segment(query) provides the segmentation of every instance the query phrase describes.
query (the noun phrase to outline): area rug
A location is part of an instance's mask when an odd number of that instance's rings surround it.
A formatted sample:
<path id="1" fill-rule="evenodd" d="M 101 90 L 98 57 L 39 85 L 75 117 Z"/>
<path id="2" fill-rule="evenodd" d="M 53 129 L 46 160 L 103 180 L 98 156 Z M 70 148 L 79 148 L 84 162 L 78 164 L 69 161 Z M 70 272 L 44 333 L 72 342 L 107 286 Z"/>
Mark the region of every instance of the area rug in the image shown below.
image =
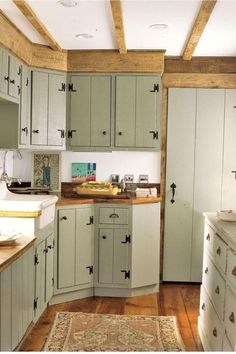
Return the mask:
<path id="1" fill-rule="evenodd" d="M 107 351 L 111 352 L 116 351 L 120 352 L 125 351 L 184 351 L 184 347 L 176 322 L 176 318 L 171 316 L 148 316 L 142 315 L 138 316 L 130 315 L 109 315 L 67 312 L 58 312 L 55 319 L 51 332 L 42 351 L 51 351 L 55 352 L 64 351 L 68 352 L 75 351 L 98 351 L 96 352 Z"/>

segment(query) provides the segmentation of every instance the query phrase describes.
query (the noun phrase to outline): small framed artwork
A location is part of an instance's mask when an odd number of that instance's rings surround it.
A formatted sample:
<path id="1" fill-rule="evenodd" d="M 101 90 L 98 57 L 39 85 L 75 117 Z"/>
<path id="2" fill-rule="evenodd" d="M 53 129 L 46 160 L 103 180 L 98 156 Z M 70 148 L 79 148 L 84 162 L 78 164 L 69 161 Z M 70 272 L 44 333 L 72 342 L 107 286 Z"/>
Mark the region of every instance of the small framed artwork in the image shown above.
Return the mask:
<path id="1" fill-rule="evenodd" d="M 96 181 L 96 163 L 72 163 L 72 182 L 75 183 L 80 183 L 90 181 Z"/>
<path id="2" fill-rule="evenodd" d="M 124 177 L 124 182 L 127 183 L 133 183 L 134 181 L 134 175 L 130 174 L 125 174 Z"/>
<path id="3" fill-rule="evenodd" d="M 60 174 L 61 170 L 61 157 L 60 153 L 48 152 L 32 152 L 32 175 L 31 186 L 34 188 L 47 188 L 54 192 L 59 192 L 61 189 L 61 178 Z"/>
<path id="4" fill-rule="evenodd" d="M 149 176 L 147 175 L 139 175 L 139 183 L 148 183 L 149 181 Z"/>
<path id="5" fill-rule="evenodd" d="M 119 183 L 120 176 L 117 174 L 112 174 L 111 177 L 111 182 L 114 183 Z"/>

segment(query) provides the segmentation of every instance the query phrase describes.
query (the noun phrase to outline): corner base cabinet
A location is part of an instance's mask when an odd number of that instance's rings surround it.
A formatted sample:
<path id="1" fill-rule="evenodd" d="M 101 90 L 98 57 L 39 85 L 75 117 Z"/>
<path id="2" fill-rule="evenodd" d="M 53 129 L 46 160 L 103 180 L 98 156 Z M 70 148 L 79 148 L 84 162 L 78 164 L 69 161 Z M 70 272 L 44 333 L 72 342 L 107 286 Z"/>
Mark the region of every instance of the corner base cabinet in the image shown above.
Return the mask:
<path id="1" fill-rule="evenodd" d="M 198 324 L 199 334 L 205 351 L 236 351 L 236 235 L 236 223 L 221 221 L 213 212 L 206 215 L 205 223 L 204 242 L 203 277 L 202 282 L 200 300 L 200 306 Z"/>

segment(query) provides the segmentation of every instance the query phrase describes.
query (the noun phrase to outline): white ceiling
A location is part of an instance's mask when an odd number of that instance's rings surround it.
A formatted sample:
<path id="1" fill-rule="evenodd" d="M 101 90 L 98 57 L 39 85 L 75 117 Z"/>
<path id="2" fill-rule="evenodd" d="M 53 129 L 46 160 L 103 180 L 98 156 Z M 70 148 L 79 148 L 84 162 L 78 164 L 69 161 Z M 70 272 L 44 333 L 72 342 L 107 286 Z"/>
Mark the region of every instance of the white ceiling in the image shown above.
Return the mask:
<path id="1" fill-rule="evenodd" d="M 173 56 L 181 56 L 190 32 L 200 7 L 201 0 L 122 0 L 122 8 L 126 45 L 128 50 L 156 50 L 161 49 L 166 50 L 166 55 Z M 54 38 L 63 49 L 117 49 L 117 45 L 109 0 L 79 0 L 76 7 L 68 8 L 58 4 L 58 0 L 26 0 Z M 236 23 L 235 19 L 236 9 L 236 0 L 218 0 L 197 47 L 194 56 L 236 56 Z M 0 0 L 0 8 L 25 35 L 34 43 L 46 44 L 44 40 L 32 27 L 11 0 Z M 162 30 L 151 29 L 149 26 L 155 23 L 164 23 L 168 25 L 168 29 Z M 87 33 L 94 36 L 89 39 L 81 39 L 74 37 L 79 33 Z"/>

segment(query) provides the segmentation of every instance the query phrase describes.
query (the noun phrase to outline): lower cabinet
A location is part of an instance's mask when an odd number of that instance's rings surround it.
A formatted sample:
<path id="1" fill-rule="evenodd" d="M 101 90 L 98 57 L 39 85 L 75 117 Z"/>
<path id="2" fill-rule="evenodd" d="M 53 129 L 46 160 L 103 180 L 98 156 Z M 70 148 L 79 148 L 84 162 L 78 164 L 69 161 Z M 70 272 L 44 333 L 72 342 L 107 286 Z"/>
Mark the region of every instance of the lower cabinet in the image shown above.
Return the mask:
<path id="1" fill-rule="evenodd" d="M 21 340 L 33 319 L 34 274 L 33 269 L 34 248 L 32 246 L 20 257 L 2 272 L 0 274 L 0 351 L 10 351 L 14 350 Z"/>

